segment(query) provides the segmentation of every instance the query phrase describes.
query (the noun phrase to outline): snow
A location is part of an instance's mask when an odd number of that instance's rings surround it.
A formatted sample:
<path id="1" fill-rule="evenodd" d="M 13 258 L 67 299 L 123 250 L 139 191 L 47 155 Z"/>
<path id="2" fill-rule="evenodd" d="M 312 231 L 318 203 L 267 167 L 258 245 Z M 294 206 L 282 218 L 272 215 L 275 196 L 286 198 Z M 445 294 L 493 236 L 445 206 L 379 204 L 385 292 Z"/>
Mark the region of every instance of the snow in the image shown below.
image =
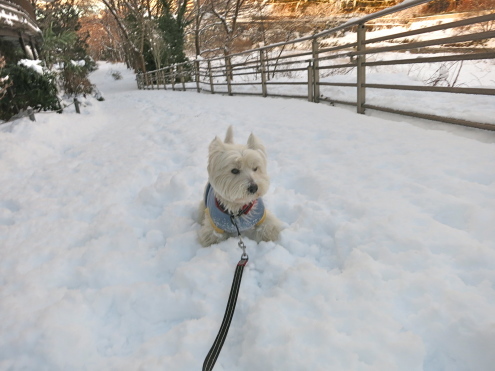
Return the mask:
<path id="1" fill-rule="evenodd" d="M 44 73 L 42 65 L 43 61 L 39 60 L 21 59 L 18 63 L 18 65 L 24 66 L 24 67 L 33 69 L 33 70 L 39 74 L 43 75 Z"/>
<path id="2" fill-rule="evenodd" d="M 12 21 L 20 21 L 19 16 L 12 12 L 7 13 L 6 10 L 7 9 L 1 9 L 0 16 L 0 20 L 2 20 L 2 22 L 8 25 L 12 26 L 15 23 Z M 8 10 L 12 9 L 10 8 L 12 7 L 7 7 Z"/>
<path id="3" fill-rule="evenodd" d="M 86 63 L 86 61 L 84 60 L 80 60 L 76 61 L 72 60 L 70 61 L 73 66 L 84 67 Z"/>
<path id="4" fill-rule="evenodd" d="M 24 28 L 28 27 L 32 30 L 38 33 L 41 33 L 41 31 L 35 23 L 29 19 L 24 10 L 20 10 L 20 7 L 16 4 L 8 2 L 2 2 L 0 12 L 0 24 L 5 24 L 9 26 L 13 27 L 15 23 L 20 23 Z"/>
<path id="5" fill-rule="evenodd" d="M 250 260 L 246 267 L 231 328 L 214 370 L 420 370 L 433 371 L 490 370 L 495 362 L 495 180 L 495 133 L 441 124 L 357 115 L 350 110 L 297 100 L 213 95 L 159 90 L 138 91 L 132 74 L 120 66 L 103 63 L 91 78 L 106 99 L 102 102 L 86 98 L 79 116 L 68 107 L 63 114 L 38 114 L 34 123 L 26 118 L 0 128 L 0 370 L 199 370 L 221 324 L 235 266 L 241 255 L 235 237 L 205 249 L 197 243 L 197 210 L 207 178 L 206 168 L 208 143 L 217 135 L 223 136 L 228 125 L 234 126 L 236 140 L 243 141 L 253 131 L 267 146 L 272 185 L 264 204 L 285 223 L 280 241 L 257 244 L 246 238 Z M 110 71 L 121 70 L 123 80 L 113 80 Z"/>

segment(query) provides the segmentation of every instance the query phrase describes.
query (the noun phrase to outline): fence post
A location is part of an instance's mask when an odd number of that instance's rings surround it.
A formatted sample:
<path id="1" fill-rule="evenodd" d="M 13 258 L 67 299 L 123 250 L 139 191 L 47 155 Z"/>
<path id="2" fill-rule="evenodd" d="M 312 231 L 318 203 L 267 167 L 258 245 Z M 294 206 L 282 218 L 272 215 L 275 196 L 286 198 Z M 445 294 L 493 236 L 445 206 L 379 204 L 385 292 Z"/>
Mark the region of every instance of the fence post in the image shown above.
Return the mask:
<path id="1" fill-rule="evenodd" d="M 175 67 L 173 64 L 170 68 L 171 74 L 171 78 L 172 90 L 175 91 L 175 82 L 176 74 Z"/>
<path id="2" fill-rule="evenodd" d="M 313 39 L 312 44 L 313 71 L 314 75 L 313 76 L 313 88 L 314 86 L 313 100 L 315 103 L 319 103 L 320 91 L 320 87 L 319 82 L 320 78 L 319 67 L 319 50 L 318 52 L 319 47 L 317 39 Z"/>
<path id="3" fill-rule="evenodd" d="M 357 50 L 359 54 L 357 56 L 357 113 L 364 114 L 366 109 L 364 108 L 366 97 L 365 91 L 366 75 L 366 68 L 364 64 L 366 60 L 366 56 L 364 53 L 365 49 L 365 45 L 366 31 L 365 24 L 359 24 L 357 32 Z"/>
<path id="4" fill-rule="evenodd" d="M 263 50 L 260 50 L 260 59 L 261 71 L 262 91 L 262 95 L 263 97 L 267 97 L 267 90 L 266 77 L 265 62 L 263 52 Z"/>
<path id="5" fill-rule="evenodd" d="M 199 65 L 199 61 L 197 60 L 196 59 L 194 63 L 195 67 L 195 74 L 196 84 L 197 92 L 200 93 L 200 78 Z"/>
<path id="6" fill-rule="evenodd" d="M 27 108 L 27 112 L 29 117 L 31 121 L 36 121 L 33 109 L 32 107 L 28 106 Z"/>
<path id="7" fill-rule="evenodd" d="M 313 87 L 313 80 L 314 72 L 312 64 L 312 60 L 311 62 L 310 60 L 307 68 L 308 74 L 308 100 L 309 102 L 313 102 L 313 92 L 314 94 Z"/>
<path id="8" fill-rule="evenodd" d="M 266 80 L 269 81 L 271 80 L 270 75 L 270 63 L 269 61 L 270 57 L 268 54 L 268 49 L 266 49 L 264 54 L 265 66 Z M 277 62 L 275 62 L 274 71 L 276 70 L 276 66 Z"/>
<path id="9" fill-rule="evenodd" d="M 79 103 L 80 103 L 77 98 L 78 97 L 74 97 L 74 98 L 73 102 L 74 100 L 75 109 L 77 114 L 80 114 L 80 108 Z"/>
<path id="10" fill-rule="evenodd" d="M 229 56 L 225 57 L 226 78 L 227 81 L 228 95 L 232 96 L 232 89 L 231 82 L 232 74 L 231 61 Z"/>
<path id="11" fill-rule="evenodd" d="M 167 90 L 166 84 L 166 80 L 167 76 L 166 75 L 165 69 L 164 67 L 161 71 L 163 81 L 164 89 L 165 90 Z"/>
<path id="12" fill-rule="evenodd" d="M 185 82 L 183 70 L 183 65 L 181 64 L 180 66 L 179 64 L 177 68 L 178 72 L 179 77 L 180 75 L 180 79 L 182 86 L 182 90 L 185 91 Z"/>
<path id="13" fill-rule="evenodd" d="M 212 61 L 208 60 L 208 68 L 210 84 L 210 88 L 211 94 L 214 94 L 214 88 L 212 72 L 211 66 L 211 62 Z"/>

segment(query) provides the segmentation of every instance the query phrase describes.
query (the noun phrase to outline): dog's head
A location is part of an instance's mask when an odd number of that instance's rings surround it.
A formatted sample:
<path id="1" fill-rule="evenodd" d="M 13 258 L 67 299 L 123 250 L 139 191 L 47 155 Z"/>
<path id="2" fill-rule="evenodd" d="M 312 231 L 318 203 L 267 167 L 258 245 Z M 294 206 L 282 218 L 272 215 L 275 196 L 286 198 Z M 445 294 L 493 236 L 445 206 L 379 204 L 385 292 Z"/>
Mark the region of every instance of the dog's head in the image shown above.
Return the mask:
<path id="1" fill-rule="evenodd" d="M 219 200 L 227 210 L 234 212 L 238 211 L 243 206 L 266 194 L 270 183 L 266 168 L 267 164 L 265 148 L 258 138 L 251 134 L 246 145 L 234 144 L 232 127 L 229 126 L 224 143 L 217 137 L 212 141 L 209 147 L 209 156 L 208 169 L 209 181 L 214 190 Z"/>

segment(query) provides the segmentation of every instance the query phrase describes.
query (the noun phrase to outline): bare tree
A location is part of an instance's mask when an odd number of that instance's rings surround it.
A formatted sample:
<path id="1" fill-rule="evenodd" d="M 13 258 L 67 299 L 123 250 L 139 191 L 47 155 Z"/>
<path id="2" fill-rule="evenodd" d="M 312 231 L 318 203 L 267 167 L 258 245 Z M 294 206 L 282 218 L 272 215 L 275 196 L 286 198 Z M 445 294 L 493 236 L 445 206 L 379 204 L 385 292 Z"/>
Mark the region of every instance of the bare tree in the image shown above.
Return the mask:
<path id="1" fill-rule="evenodd" d="M 126 54 L 131 56 L 131 63 L 135 70 L 146 71 L 148 65 L 158 68 L 164 63 L 175 63 L 186 58 L 183 53 L 184 35 L 184 29 L 190 20 L 191 10 L 188 6 L 190 0 L 102 0 L 114 18 L 126 48 Z"/>
<path id="2" fill-rule="evenodd" d="M 81 19 L 82 29 L 79 31 L 91 34 L 91 37 L 88 41 L 88 53 L 92 56 L 94 60 L 106 60 L 118 62 L 126 62 L 128 67 L 131 67 L 130 61 L 126 57 L 124 41 L 121 36 L 120 30 L 114 18 L 107 9 L 103 9 L 100 13 L 85 17 Z"/>
<path id="3" fill-rule="evenodd" d="M 204 30 L 204 20 L 207 15 L 206 4 L 204 0 L 193 0 L 194 8 L 192 12 L 192 17 L 191 28 L 194 40 L 194 51 L 196 56 L 200 56 L 202 51 L 202 43 L 201 41 Z"/>
<path id="4" fill-rule="evenodd" d="M 147 29 L 145 20 L 146 14 L 151 15 L 149 12 L 150 8 L 149 0 L 144 0 L 144 2 L 137 0 L 119 1 L 121 0 L 101 0 L 113 16 L 120 31 L 120 33 L 126 45 L 126 53 L 130 58 L 130 63 L 136 71 L 146 71 L 146 67 L 144 55 L 144 42 Z M 132 30 L 128 29 L 132 27 Z"/>
<path id="5" fill-rule="evenodd" d="M 203 7 L 203 19 L 205 22 L 202 32 L 203 40 L 203 45 L 207 51 L 221 50 L 225 56 L 231 53 L 233 44 L 235 39 L 240 36 L 242 32 L 239 28 L 239 19 L 247 2 L 246 0 L 205 0 Z"/>

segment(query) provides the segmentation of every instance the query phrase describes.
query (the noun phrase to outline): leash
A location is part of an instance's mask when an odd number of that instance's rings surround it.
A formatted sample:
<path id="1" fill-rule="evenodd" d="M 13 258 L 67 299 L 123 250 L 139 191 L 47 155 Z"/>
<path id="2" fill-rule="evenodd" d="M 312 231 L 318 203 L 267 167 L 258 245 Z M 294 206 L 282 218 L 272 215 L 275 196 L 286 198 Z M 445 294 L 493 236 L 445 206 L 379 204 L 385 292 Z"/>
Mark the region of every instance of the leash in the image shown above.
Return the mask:
<path id="1" fill-rule="evenodd" d="M 246 250 L 246 246 L 242 240 L 239 229 L 235 220 L 235 215 L 231 214 L 230 217 L 232 222 L 237 229 L 239 240 L 238 245 L 243 251 L 240 261 L 237 264 L 226 309 L 223 320 L 218 333 L 214 342 L 204 361 L 202 371 L 211 371 L 215 364 L 225 341 L 232 319 L 235 309 L 240 285 L 244 268 L 249 260 Z"/>

